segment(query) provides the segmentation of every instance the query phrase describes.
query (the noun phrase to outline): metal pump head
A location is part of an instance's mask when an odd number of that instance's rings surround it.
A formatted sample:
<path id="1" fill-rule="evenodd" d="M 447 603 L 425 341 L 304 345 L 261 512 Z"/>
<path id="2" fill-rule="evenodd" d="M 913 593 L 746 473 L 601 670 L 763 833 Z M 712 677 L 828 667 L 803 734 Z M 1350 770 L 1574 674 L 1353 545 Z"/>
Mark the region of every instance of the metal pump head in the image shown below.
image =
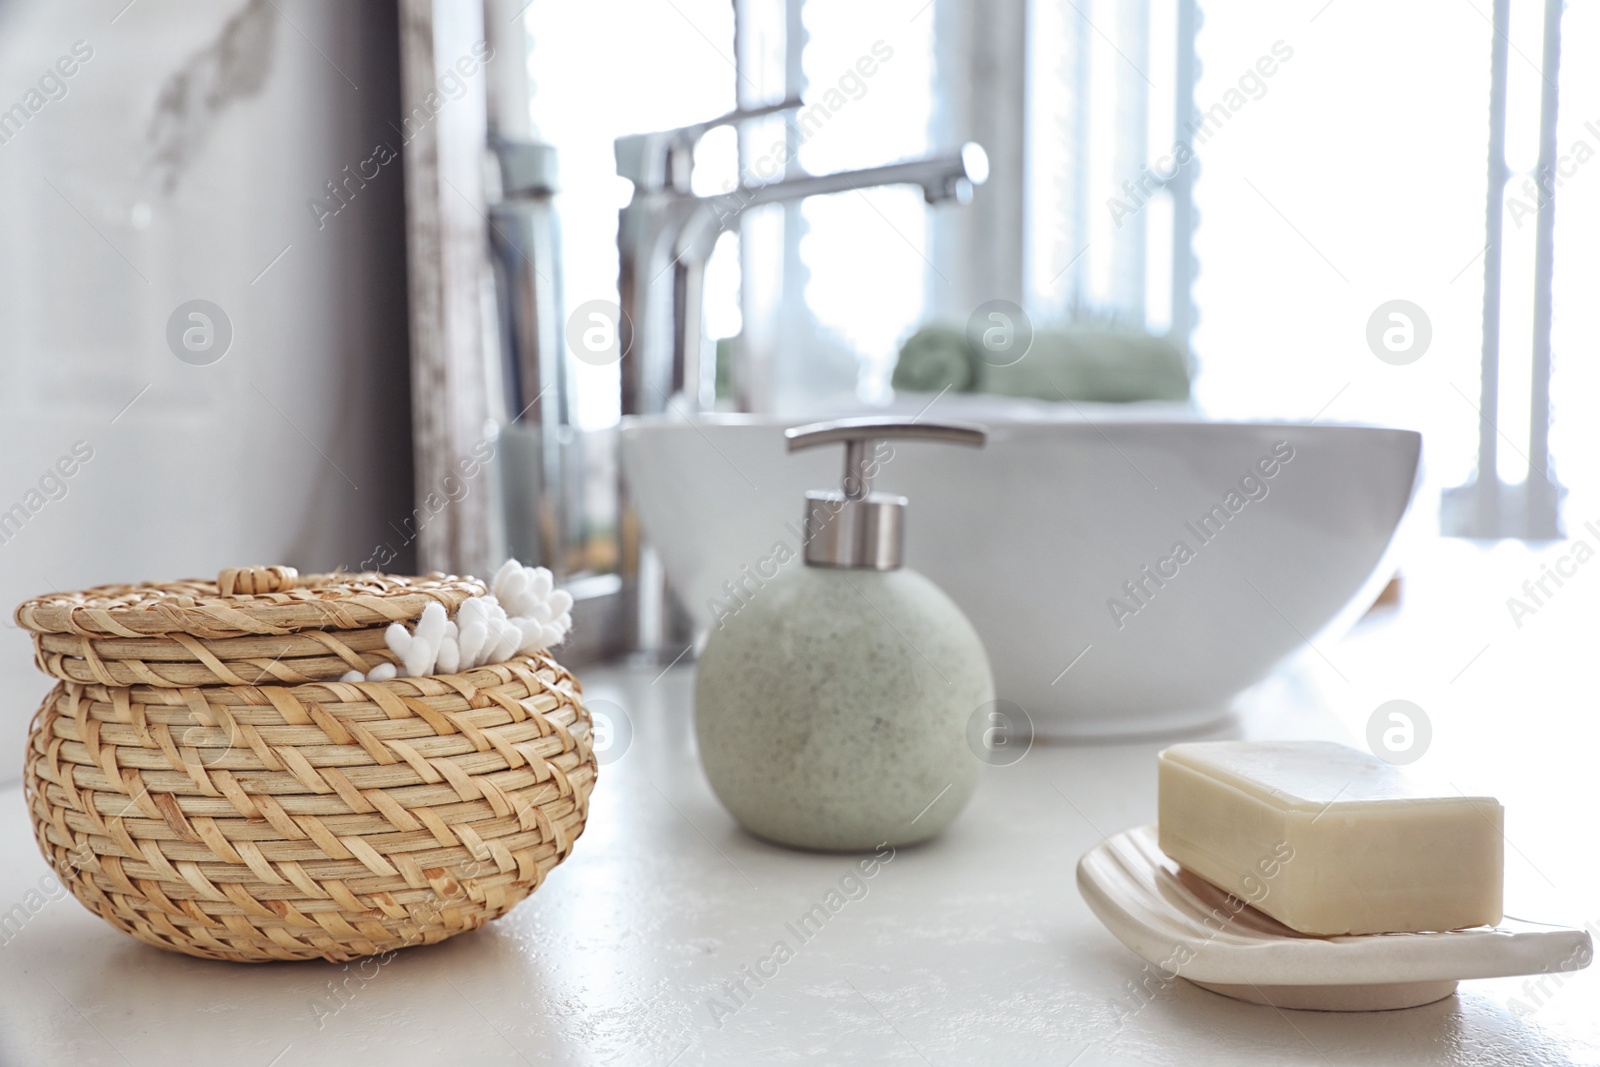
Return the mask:
<path id="1" fill-rule="evenodd" d="M 878 570 L 896 570 L 903 564 L 905 497 L 872 492 L 871 481 L 878 466 L 875 445 L 880 440 L 919 439 L 981 447 L 987 436 L 983 426 L 952 422 L 924 422 L 918 417 L 865 417 L 835 419 L 786 429 L 788 451 L 840 443 L 846 445 L 843 492 L 813 491 L 806 493 L 807 513 L 804 520 L 806 565 Z"/>

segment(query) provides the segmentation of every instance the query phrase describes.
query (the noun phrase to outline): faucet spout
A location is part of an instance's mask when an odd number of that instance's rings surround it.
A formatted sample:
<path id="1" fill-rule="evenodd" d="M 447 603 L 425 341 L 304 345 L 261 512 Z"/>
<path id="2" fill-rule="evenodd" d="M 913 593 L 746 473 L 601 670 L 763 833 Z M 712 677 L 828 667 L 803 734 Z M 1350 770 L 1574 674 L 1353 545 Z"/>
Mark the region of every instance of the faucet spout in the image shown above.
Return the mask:
<path id="1" fill-rule="evenodd" d="M 746 186 L 729 195 L 739 195 L 752 207 L 767 203 L 790 201 L 845 191 L 900 184 L 921 186 L 928 205 L 949 201 L 965 204 L 970 202 L 974 187 L 987 181 L 989 171 L 987 155 L 980 145 L 968 141 L 959 151 L 920 159 L 817 176 L 807 175 L 754 186 Z"/>
<path id="2" fill-rule="evenodd" d="M 821 175 L 805 175 L 757 185 L 743 185 L 728 193 L 702 199 L 706 210 L 688 220 L 673 252 L 692 256 L 697 249 L 709 255 L 708 239 L 714 241 L 715 234 L 735 225 L 744 211 L 771 203 L 790 202 L 818 196 L 892 185 L 919 185 L 929 206 L 949 201 L 964 205 L 971 201 L 974 187 L 987 181 L 989 171 L 987 155 L 981 146 L 970 141 L 957 151 L 920 159 Z"/>

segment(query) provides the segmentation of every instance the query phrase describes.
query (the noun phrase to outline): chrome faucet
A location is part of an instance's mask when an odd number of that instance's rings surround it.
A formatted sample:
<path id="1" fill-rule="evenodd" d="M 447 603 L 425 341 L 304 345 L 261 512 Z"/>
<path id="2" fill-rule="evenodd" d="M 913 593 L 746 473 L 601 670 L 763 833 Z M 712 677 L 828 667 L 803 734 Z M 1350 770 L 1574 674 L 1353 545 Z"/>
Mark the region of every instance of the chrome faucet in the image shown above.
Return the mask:
<path id="1" fill-rule="evenodd" d="M 715 362 L 703 358 L 701 328 L 704 270 L 719 234 L 735 229 L 743 212 L 762 205 L 887 185 L 919 185 L 928 204 L 970 201 L 973 187 L 988 179 L 988 160 L 981 146 L 969 142 L 957 151 L 914 160 L 818 176 L 803 175 L 765 183 L 742 183 L 727 193 L 699 197 L 690 190 L 694 148 L 707 131 L 722 126 L 731 126 L 804 106 L 792 99 L 668 131 L 625 136 L 614 142 L 618 173 L 635 183 L 631 201 L 620 211 L 618 234 L 622 319 L 619 325 L 623 348 L 621 412 L 625 415 L 664 413 L 677 403 L 690 412 L 711 408 L 715 398 Z"/>
<path id="2" fill-rule="evenodd" d="M 981 146 L 969 142 L 956 151 L 914 160 L 818 176 L 804 175 L 750 185 L 742 174 L 736 189 L 714 196 L 697 196 L 691 188 L 694 149 L 708 131 L 804 107 L 797 98 L 733 112 L 711 120 L 673 130 L 625 136 L 614 142 L 618 173 L 635 184 L 631 200 L 619 213 L 618 242 L 620 275 L 621 411 L 624 416 L 674 413 L 685 417 L 714 406 L 716 367 L 702 336 L 703 286 L 706 265 L 719 235 L 735 228 L 745 211 L 762 205 L 887 185 L 919 185 L 928 204 L 970 201 L 973 187 L 988 179 L 988 160 Z M 674 654 L 686 628 L 680 611 L 675 619 L 663 589 L 658 559 L 637 536 L 623 539 L 621 566 L 635 627 L 630 642 L 635 651 Z M 624 491 L 622 529 L 637 531 Z"/>

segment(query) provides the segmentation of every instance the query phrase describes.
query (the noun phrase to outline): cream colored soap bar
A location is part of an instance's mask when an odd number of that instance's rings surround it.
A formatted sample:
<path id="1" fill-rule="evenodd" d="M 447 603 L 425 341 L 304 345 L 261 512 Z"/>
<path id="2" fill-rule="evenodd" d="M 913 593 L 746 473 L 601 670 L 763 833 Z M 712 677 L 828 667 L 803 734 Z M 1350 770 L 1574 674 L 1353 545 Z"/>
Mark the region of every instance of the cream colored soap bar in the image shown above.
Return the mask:
<path id="1" fill-rule="evenodd" d="M 1329 742 L 1228 742 L 1174 744 L 1159 755 L 1159 846 L 1169 857 L 1213 884 L 1232 893 L 1294 930 L 1319 935 L 1446 930 L 1498 923 L 1502 917 L 1503 809 L 1496 799 L 1429 792 L 1414 787 L 1400 769 L 1364 752 Z"/>

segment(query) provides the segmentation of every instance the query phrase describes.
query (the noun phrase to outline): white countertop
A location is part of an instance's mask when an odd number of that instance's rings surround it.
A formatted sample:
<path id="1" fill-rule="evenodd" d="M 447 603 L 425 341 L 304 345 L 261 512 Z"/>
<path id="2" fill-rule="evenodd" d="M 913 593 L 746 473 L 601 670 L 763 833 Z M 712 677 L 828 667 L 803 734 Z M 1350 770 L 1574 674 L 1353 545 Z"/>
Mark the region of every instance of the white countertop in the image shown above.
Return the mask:
<path id="1" fill-rule="evenodd" d="M 627 753 L 601 770 L 588 829 L 571 856 L 533 897 L 484 931 L 366 965 L 213 963 L 156 951 L 117 933 L 69 898 L 44 903 L 0 947 L 0 1066 L 131 1065 L 491 1064 L 1022 1063 L 1273 1064 L 1600 1064 L 1600 975 L 1592 968 L 1533 993 L 1522 978 L 1466 982 L 1456 996 L 1423 1008 L 1376 1014 L 1287 1013 L 1237 1002 L 1176 982 L 1130 1014 L 1139 961 L 1096 922 L 1074 888 L 1075 861 L 1103 835 L 1155 818 L 1155 743 L 1035 747 L 1016 766 L 987 769 L 971 806 L 941 840 L 894 855 L 804 944 L 787 928 L 853 871 L 856 857 L 788 852 L 743 835 L 710 794 L 693 753 L 689 711 L 692 668 L 666 672 L 617 668 L 582 671 L 589 696 L 625 707 L 635 729 Z M 1433 745 L 1420 766 L 1471 792 L 1497 794 L 1507 806 L 1507 911 L 1524 918 L 1600 927 L 1596 825 L 1593 610 L 1600 601 L 1600 572 L 1580 575 L 1517 630 L 1503 603 L 1545 558 L 1514 546 L 1487 553 L 1457 544 L 1428 566 L 1408 571 L 1406 610 L 1313 651 L 1247 696 L 1234 736 L 1319 736 L 1360 744 L 1370 710 L 1391 697 L 1415 700 L 1432 717 Z M 28 896 L 45 873 L 17 786 L 0 791 L 0 910 L 42 902 Z M 736 1000 L 722 988 L 768 957 L 780 938 L 796 949 L 775 975 Z M 21 729 L 27 712 L 9 708 L 7 729 Z M 711 997 L 733 1010 L 713 1015 Z"/>

